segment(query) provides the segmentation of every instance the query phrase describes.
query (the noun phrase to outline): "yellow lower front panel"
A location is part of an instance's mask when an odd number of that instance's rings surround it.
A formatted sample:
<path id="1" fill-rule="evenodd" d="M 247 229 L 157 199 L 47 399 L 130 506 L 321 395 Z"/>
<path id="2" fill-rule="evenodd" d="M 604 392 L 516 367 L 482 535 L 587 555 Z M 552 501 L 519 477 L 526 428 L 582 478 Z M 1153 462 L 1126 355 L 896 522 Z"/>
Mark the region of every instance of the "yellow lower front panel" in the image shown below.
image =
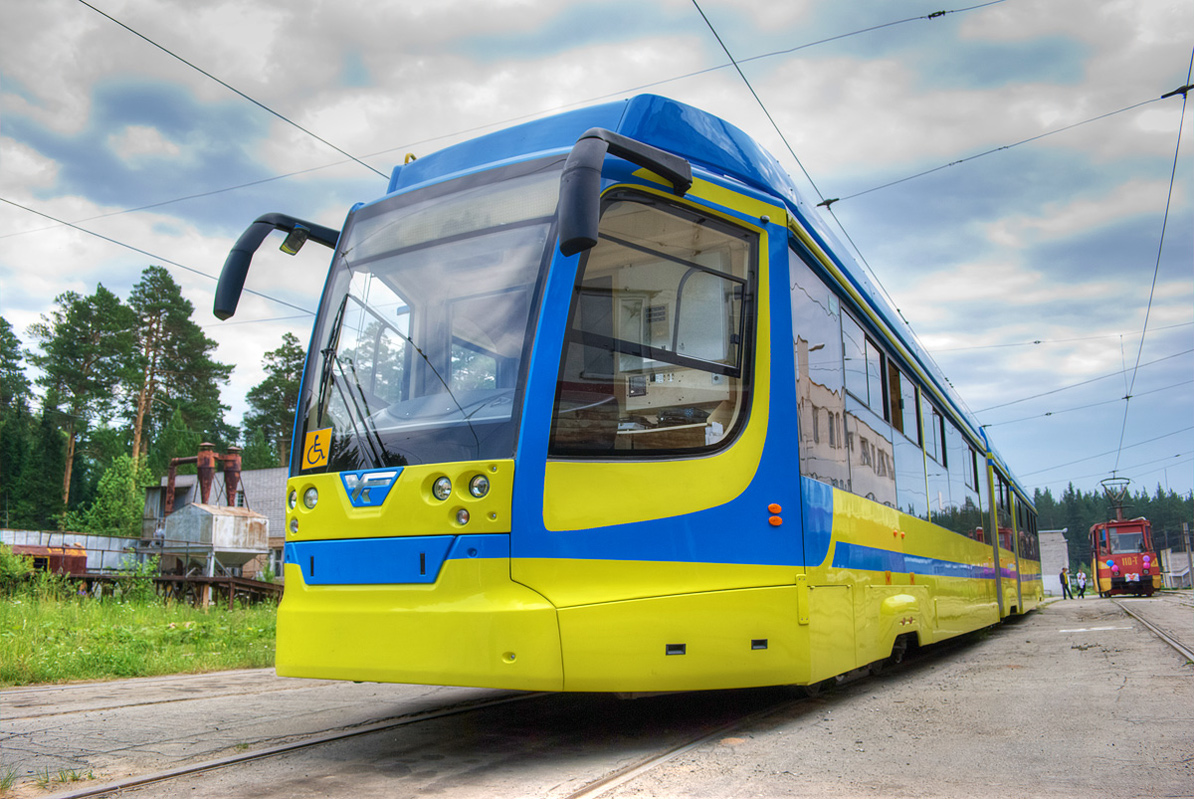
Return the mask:
<path id="1" fill-rule="evenodd" d="M 509 580 L 509 562 L 506 558 L 448 559 L 436 583 L 424 585 L 306 586 L 300 567 L 287 563 L 285 594 L 278 613 L 276 670 L 282 676 L 348 680 L 472 686 L 528 690 L 562 690 L 563 674 L 555 609 L 538 594 Z"/>
<path id="2" fill-rule="evenodd" d="M 561 609 L 558 616 L 564 654 L 565 690 L 634 692 L 699 690 L 806 682 L 809 674 L 807 628 L 796 624 L 797 599 L 795 585 L 643 599 Z"/>

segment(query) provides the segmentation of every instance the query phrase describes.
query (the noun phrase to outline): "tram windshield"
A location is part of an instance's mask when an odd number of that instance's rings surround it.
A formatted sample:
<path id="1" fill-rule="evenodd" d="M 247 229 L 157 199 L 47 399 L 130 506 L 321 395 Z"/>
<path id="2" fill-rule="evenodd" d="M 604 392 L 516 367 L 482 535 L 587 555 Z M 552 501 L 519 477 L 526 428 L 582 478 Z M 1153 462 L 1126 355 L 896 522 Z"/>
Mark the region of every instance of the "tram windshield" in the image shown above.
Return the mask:
<path id="1" fill-rule="evenodd" d="M 1132 553 L 1145 551 L 1146 547 L 1143 533 L 1140 529 L 1130 530 L 1114 530 L 1110 530 L 1110 552 L 1115 553 Z"/>
<path id="2" fill-rule="evenodd" d="M 531 326 L 554 218 L 559 182 L 559 164 L 539 162 L 522 164 L 392 197 L 355 211 L 347 221 L 316 324 L 304 384 L 303 435 L 330 428 L 331 448 L 325 463 L 303 463 L 336 471 L 436 462 L 512 457 Z"/>

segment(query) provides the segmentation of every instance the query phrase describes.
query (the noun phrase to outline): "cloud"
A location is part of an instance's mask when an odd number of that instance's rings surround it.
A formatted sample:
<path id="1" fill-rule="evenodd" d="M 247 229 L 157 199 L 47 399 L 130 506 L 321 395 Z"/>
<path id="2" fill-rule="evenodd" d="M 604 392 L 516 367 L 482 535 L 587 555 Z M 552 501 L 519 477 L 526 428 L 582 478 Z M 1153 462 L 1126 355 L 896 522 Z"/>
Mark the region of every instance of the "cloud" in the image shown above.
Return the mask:
<path id="1" fill-rule="evenodd" d="M 1047 203 L 1039 212 L 1008 215 L 987 225 L 987 233 L 992 242 L 1001 247 L 1012 249 L 1038 242 L 1073 236 L 1123 220 L 1125 208 L 1142 216 L 1164 212 L 1168 182 L 1132 179 L 1127 181 L 1098 197 L 1080 196 L 1063 203 Z"/>
<path id="2" fill-rule="evenodd" d="M 178 144 L 166 138 L 157 128 L 141 125 L 133 125 L 112 134 L 108 137 L 108 146 L 123 160 L 133 166 L 142 165 L 148 160 L 154 158 L 168 158 L 181 156 L 182 150 Z"/>

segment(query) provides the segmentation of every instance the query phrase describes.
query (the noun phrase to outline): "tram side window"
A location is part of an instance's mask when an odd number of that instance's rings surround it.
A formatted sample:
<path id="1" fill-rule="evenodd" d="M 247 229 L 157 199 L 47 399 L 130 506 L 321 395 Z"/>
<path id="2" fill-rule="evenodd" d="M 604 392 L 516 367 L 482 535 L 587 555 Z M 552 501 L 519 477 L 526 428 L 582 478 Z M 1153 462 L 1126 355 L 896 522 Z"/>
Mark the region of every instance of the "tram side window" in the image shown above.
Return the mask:
<path id="1" fill-rule="evenodd" d="M 730 441 L 745 422 L 748 392 L 748 326 L 754 315 L 748 306 L 757 248 L 755 234 L 651 198 L 625 193 L 617 196 L 603 208 L 598 244 L 583 257 L 574 292 L 565 350 L 557 385 L 550 446 L 552 455 L 657 455 L 714 449 Z"/>
<path id="2" fill-rule="evenodd" d="M 1000 547 L 1011 550 L 1013 545 L 1012 536 L 1012 519 L 1009 487 L 1006 479 L 998 470 L 995 475 L 996 481 L 996 506 Z"/>
<path id="3" fill-rule="evenodd" d="M 982 505 L 977 478 L 976 455 L 965 436 L 952 421 L 945 421 L 944 426 L 950 505 L 948 511 L 934 521 L 958 533 L 973 538 L 979 538 L 983 523 Z"/>
<path id="4" fill-rule="evenodd" d="M 950 478 L 947 467 L 947 455 L 944 432 L 944 420 L 941 414 L 922 392 L 923 445 L 925 456 L 925 466 L 930 514 L 931 519 L 939 523 L 951 513 L 952 506 Z"/>
<path id="5" fill-rule="evenodd" d="M 801 474 L 845 490 L 850 490 L 849 452 L 850 440 L 844 429 L 845 407 L 841 313 L 838 298 L 804 261 L 802 255 L 792 248 L 789 252 L 794 353 L 797 383 L 797 410 L 800 433 L 799 452 Z"/>
<path id="6" fill-rule="evenodd" d="M 878 414 L 885 417 L 887 412 L 884 405 L 883 376 L 883 357 L 882 352 L 875 342 L 865 335 L 859 324 L 848 315 L 844 315 L 842 324 L 843 334 L 845 381 L 847 390 Z"/>
<path id="7" fill-rule="evenodd" d="M 903 437 L 892 433 L 890 425 L 881 417 L 852 396 L 847 396 L 845 419 L 847 427 L 846 437 L 850 466 L 850 492 L 890 507 L 900 507 L 904 499 L 897 494 L 897 480 L 893 439 Z"/>
<path id="8" fill-rule="evenodd" d="M 920 427 L 917 402 L 918 390 L 915 384 L 907 378 L 893 362 L 888 360 L 888 371 L 889 418 L 895 430 L 902 433 L 914 443 L 920 443 Z"/>
<path id="9" fill-rule="evenodd" d="M 1024 500 L 1017 496 L 1017 507 L 1018 531 L 1021 559 L 1040 560 L 1035 514 Z"/>
<path id="10" fill-rule="evenodd" d="M 927 455 L 943 467 L 947 462 L 944 437 L 944 421 L 942 415 L 923 393 L 922 396 L 923 446 Z"/>

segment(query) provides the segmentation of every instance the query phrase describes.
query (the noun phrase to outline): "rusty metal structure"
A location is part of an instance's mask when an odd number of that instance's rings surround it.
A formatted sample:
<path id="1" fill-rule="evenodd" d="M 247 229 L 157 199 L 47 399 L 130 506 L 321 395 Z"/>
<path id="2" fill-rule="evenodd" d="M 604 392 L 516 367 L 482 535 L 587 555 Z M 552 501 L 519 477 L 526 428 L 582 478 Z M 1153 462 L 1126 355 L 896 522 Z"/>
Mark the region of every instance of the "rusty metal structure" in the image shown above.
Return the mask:
<path id="1" fill-rule="evenodd" d="M 226 504 L 230 507 L 234 506 L 241 470 L 241 447 L 230 446 L 226 454 L 215 453 L 213 443 L 205 442 L 200 444 L 200 449 L 197 455 L 171 459 L 168 465 L 164 515 L 168 516 L 172 513 L 175 496 L 175 482 L 178 465 L 196 463 L 200 490 L 200 503 L 208 505 L 216 471 L 216 463 L 220 462 L 223 466 L 226 500 Z"/>

